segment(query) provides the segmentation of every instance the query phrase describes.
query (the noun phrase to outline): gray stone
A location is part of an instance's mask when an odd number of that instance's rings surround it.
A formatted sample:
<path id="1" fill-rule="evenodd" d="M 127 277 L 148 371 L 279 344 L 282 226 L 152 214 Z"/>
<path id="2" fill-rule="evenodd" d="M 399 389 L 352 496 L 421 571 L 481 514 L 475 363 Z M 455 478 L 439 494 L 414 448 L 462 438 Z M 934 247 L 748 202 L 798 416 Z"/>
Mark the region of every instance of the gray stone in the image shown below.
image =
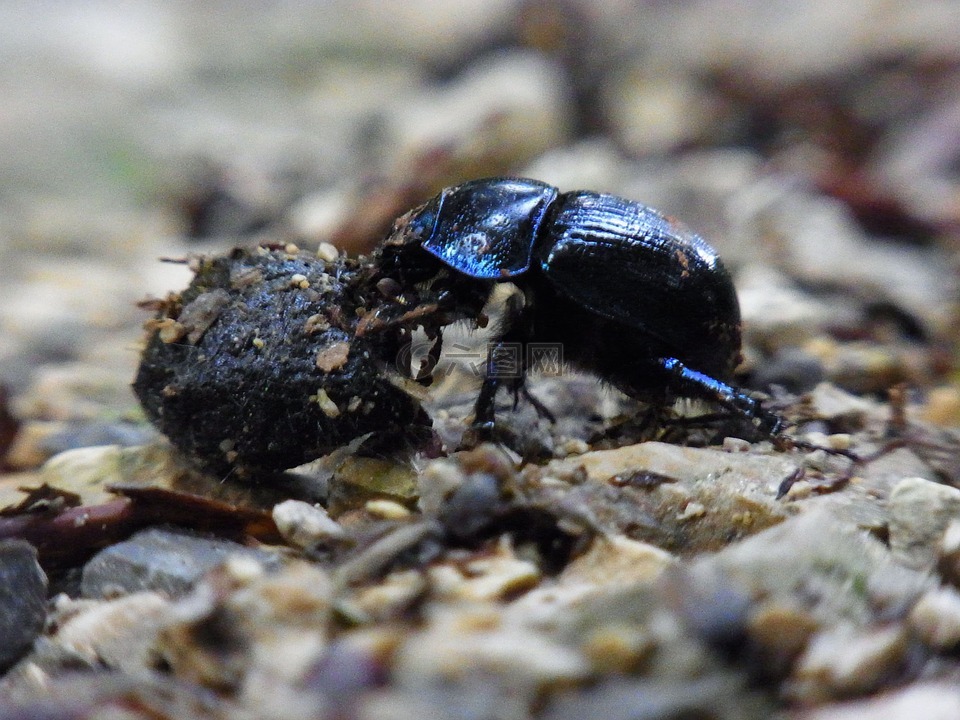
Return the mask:
<path id="1" fill-rule="evenodd" d="M 940 541 L 950 521 L 960 515 L 960 490 L 918 477 L 907 477 L 899 482 L 892 490 L 889 502 L 889 545 L 896 558 L 903 564 L 912 568 L 928 570 L 935 566 L 940 552 Z"/>
<path id="2" fill-rule="evenodd" d="M 47 579 L 37 560 L 36 550 L 29 543 L 19 540 L 0 541 L 0 668 L 10 665 L 29 649 L 43 627 L 46 616 Z"/>
<path id="3" fill-rule="evenodd" d="M 954 683 L 945 681 L 939 682 L 922 682 L 873 697 L 815 707 L 791 716 L 797 720 L 903 720 L 921 717 L 925 720 L 953 720 L 960 716 L 960 691 Z"/>
<path id="4" fill-rule="evenodd" d="M 711 555 L 700 557 L 690 564 L 694 587 L 707 588 L 718 575 L 751 597 L 758 597 L 791 605 L 799 598 L 803 598 L 804 610 L 821 625 L 831 626 L 841 617 L 861 627 L 879 623 L 884 617 L 902 616 L 928 588 L 932 581 L 928 574 L 903 567 L 884 544 L 851 523 L 838 519 L 826 509 L 817 509 L 797 516 Z"/>
<path id="5" fill-rule="evenodd" d="M 89 597 L 109 597 L 117 594 L 150 590 L 164 593 L 172 597 L 184 594 L 208 571 L 224 562 L 227 558 L 238 555 L 250 558 L 269 566 L 276 566 L 279 562 L 278 556 L 225 540 L 205 537 L 174 529 L 152 528 L 138 533 L 126 541 L 107 548 L 92 558 L 84 568 L 81 587 L 83 595 Z"/>
<path id="6" fill-rule="evenodd" d="M 960 645 L 960 592 L 951 587 L 933 588 L 921 597 L 911 610 L 909 617 L 909 624 L 915 635 L 934 650 L 949 652 Z"/>
<path id="7" fill-rule="evenodd" d="M 897 625 L 859 630 L 849 625 L 842 624 L 818 634 L 811 640 L 794 670 L 791 694 L 795 699 L 809 703 L 869 692 L 880 688 L 885 680 L 893 675 L 905 662 L 909 645 L 909 637 L 904 627 Z"/>

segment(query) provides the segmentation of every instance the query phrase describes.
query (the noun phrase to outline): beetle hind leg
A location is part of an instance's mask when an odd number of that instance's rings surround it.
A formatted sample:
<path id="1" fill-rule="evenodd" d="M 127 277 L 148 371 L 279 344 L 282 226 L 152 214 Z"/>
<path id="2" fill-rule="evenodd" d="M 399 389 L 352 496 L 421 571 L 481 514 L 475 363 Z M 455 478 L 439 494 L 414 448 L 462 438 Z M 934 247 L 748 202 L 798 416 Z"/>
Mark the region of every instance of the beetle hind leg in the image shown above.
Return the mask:
<path id="1" fill-rule="evenodd" d="M 672 387 L 679 393 L 701 398 L 719 404 L 741 417 L 746 418 L 761 435 L 771 437 L 778 435 L 783 430 L 783 421 L 775 414 L 763 408 L 759 400 L 751 397 L 741 390 L 687 367 L 676 358 L 661 358 L 657 360 L 658 366 L 668 373 Z"/>

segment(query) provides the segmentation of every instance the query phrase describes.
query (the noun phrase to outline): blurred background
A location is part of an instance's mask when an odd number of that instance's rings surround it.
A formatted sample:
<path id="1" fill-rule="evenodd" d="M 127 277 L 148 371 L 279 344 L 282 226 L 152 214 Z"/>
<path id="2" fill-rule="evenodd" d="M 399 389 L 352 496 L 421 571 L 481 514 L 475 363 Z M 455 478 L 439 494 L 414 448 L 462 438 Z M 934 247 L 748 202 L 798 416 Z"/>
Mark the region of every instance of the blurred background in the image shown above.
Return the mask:
<path id="1" fill-rule="evenodd" d="M 218 251 L 238 243 L 293 242 L 308 248 L 326 240 L 355 255 L 373 248 L 396 216 L 446 186 L 478 175 L 530 175 L 562 187 L 615 192 L 681 217 L 717 247 L 736 277 L 745 319 L 748 382 L 803 391 L 826 378 L 851 391 L 882 396 L 893 383 L 907 383 L 924 418 L 945 425 L 960 425 L 960 392 L 956 375 L 957 275 L 960 226 L 960 3 L 955 1 L 815 0 L 513 0 L 246 2 L 6 0 L 0 3 L 0 456 L 7 471 L 32 467 L 56 451 L 87 444 L 140 442 L 148 433 L 128 386 L 136 365 L 141 323 L 150 315 L 136 303 L 184 287 L 190 272 L 162 259 Z"/>

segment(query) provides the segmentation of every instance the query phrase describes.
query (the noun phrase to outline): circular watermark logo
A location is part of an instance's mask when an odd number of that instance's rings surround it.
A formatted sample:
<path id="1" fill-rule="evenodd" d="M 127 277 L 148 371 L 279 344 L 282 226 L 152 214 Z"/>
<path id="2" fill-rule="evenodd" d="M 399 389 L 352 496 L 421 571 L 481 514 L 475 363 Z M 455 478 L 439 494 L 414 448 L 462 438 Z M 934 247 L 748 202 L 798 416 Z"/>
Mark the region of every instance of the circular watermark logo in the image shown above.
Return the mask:
<path id="1" fill-rule="evenodd" d="M 423 379 L 431 376 L 437 365 L 439 359 L 432 351 L 434 341 L 423 340 L 409 342 L 403 346 L 397 356 L 395 364 L 399 372 L 404 375 L 416 379 Z"/>

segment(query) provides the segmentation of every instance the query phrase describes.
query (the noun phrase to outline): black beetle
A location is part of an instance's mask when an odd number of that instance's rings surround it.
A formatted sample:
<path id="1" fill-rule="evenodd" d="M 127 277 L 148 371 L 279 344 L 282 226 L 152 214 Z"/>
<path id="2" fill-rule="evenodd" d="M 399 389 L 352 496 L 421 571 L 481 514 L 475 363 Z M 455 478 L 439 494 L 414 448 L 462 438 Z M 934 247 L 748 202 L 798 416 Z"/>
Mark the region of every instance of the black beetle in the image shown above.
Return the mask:
<path id="1" fill-rule="evenodd" d="M 772 436 L 781 431 L 781 419 L 729 382 L 741 358 L 740 310 L 732 280 L 713 248 L 682 224 L 647 206 L 608 194 L 585 191 L 561 193 L 551 185 L 531 179 L 504 177 L 474 180 L 448 189 L 401 217 L 374 259 L 381 277 L 396 281 L 397 287 L 426 286 L 442 319 L 433 323 L 434 355 L 440 352 L 440 326 L 459 318 L 478 318 L 495 282 L 510 281 L 522 291 L 522 300 L 509 303 L 486 362 L 486 374 L 475 407 L 475 430 L 488 435 L 494 428 L 496 391 L 503 385 L 528 398 L 542 413 L 549 414 L 523 387 L 527 352 L 520 352 L 521 372 L 507 375 L 498 371 L 509 347 L 525 349 L 532 343 L 561 344 L 565 361 L 595 373 L 633 397 L 664 403 L 681 396 L 708 400 L 749 421 L 759 435 Z"/>

